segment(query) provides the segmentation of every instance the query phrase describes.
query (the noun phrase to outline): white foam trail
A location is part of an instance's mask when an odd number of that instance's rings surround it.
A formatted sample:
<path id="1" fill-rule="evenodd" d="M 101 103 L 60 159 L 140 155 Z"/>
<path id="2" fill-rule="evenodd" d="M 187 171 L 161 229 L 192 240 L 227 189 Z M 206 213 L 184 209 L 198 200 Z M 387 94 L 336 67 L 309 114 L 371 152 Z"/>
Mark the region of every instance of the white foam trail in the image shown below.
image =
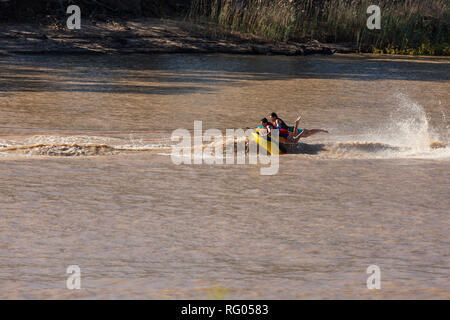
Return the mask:
<path id="1" fill-rule="evenodd" d="M 117 154 L 119 152 L 130 152 L 158 150 L 170 148 L 170 145 L 156 144 L 146 144 L 141 140 L 130 139 L 129 143 L 123 144 L 123 139 L 95 136 L 49 136 L 37 135 L 18 141 L 8 141 L 8 143 L 0 141 L 0 152 L 2 155 L 11 154 L 36 155 L 69 156 L 77 156 Z"/>
<path id="2" fill-rule="evenodd" d="M 114 147 L 115 150 L 132 151 L 147 151 L 163 149 L 167 149 L 171 148 L 171 145 L 155 144 L 132 145 L 129 144 L 125 145 L 121 145 L 117 146 Z"/>

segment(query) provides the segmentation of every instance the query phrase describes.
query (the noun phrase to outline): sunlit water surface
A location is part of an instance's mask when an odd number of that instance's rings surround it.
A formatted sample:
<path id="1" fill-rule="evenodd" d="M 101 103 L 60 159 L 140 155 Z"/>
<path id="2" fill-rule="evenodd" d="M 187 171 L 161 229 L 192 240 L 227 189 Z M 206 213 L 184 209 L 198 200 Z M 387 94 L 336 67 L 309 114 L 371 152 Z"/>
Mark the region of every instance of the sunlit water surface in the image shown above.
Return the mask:
<path id="1" fill-rule="evenodd" d="M 40 56 L 0 57 L 0 298 L 145 298 L 156 299 L 211 298 L 248 299 L 358 298 L 450 298 L 449 255 L 450 168 L 449 125 L 450 60 L 435 58 L 398 58 L 378 56 L 280 57 L 207 55 Z M 303 140 L 298 153 L 281 156 L 278 175 L 261 176 L 261 165 L 175 165 L 170 157 L 171 133 L 176 128 L 193 129 L 195 119 L 203 121 L 203 128 L 251 128 L 274 110 L 290 124 L 300 114 L 303 128 L 327 128 L 331 134 L 319 134 Z M 82 275 L 81 291 L 66 290 L 66 267 L 79 264 Z M 366 289 L 366 268 L 372 264 L 381 268 L 381 290 Z"/>

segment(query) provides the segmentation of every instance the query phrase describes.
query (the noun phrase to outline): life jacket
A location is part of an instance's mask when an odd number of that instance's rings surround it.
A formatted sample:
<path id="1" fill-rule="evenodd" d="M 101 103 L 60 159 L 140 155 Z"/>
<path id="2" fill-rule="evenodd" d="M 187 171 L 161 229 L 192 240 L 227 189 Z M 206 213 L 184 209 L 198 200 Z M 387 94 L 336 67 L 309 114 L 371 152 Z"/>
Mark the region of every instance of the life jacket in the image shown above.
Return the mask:
<path id="1" fill-rule="evenodd" d="M 286 129 L 278 129 L 279 131 L 279 136 L 284 138 L 288 138 L 289 136 L 289 131 Z"/>

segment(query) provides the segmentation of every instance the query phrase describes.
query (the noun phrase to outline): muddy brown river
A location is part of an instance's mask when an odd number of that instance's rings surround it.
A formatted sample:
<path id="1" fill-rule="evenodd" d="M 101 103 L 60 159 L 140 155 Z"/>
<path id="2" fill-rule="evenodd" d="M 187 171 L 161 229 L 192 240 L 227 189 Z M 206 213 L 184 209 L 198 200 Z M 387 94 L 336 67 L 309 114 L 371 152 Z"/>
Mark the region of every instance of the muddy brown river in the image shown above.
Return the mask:
<path id="1" fill-rule="evenodd" d="M 450 299 L 450 122 L 450 58 L 438 58 L 347 55 L 296 57 L 173 54 L 169 55 L 77 56 L 24 56 L 0 57 L 0 299 L 187 299 L 348 299 Z M 195 121 L 202 121 L 204 129 L 253 128 L 273 111 L 290 124 L 301 114 L 300 128 L 325 128 L 331 133 L 301 139 L 301 152 L 279 156 L 279 172 L 272 176 L 260 175 L 261 164 L 221 165 L 176 165 L 171 157 L 171 133 L 180 127 L 192 131 Z M 81 290 L 70 290 L 66 288 L 67 266 L 78 265 L 81 272 Z M 373 264 L 380 268 L 381 290 L 368 290 L 366 269 Z"/>

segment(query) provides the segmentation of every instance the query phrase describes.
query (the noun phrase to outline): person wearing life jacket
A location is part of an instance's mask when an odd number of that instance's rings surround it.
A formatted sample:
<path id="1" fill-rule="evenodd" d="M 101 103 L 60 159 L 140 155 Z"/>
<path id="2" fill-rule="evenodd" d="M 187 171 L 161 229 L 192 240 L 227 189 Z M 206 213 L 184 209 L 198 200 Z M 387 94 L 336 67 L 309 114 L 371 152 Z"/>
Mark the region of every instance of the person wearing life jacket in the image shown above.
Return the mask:
<path id="1" fill-rule="evenodd" d="M 274 124 L 268 121 L 267 118 L 263 118 L 262 120 L 261 118 L 261 127 L 265 128 L 274 129 L 275 129 L 275 128 Z"/>
<path id="2" fill-rule="evenodd" d="M 298 127 L 301 117 L 298 117 L 295 122 L 295 125 L 290 127 L 280 118 L 278 116 L 275 112 L 272 112 L 270 116 L 272 123 L 274 123 L 275 127 L 280 130 L 280 137 L 282 134 L 282 130 L 284 136 L 286 131 L 289 132 L 287 139 L 293 142 L 297 142 L 301 137 L 304 138 L 308 137 L 312 135 L 320 132 L 329 133 L 326 129 L 299 129 Z"/>
<path id="3" fill-rule="evenodd" d="M 290 127 L 280 118 L 278 116 L 275 112 L 272 112 L 270 116 L 271 119 L 274 124 L 275 128 L 279 130 L 280 136 L 290 141 L 291 142 L 297 142 L 304 133 L 304 129 L 298 129 L 298 127 L 301 117 L 297 118 L 294 126 Z"/>
<path id="4" fill-rule="evenodd" d="M 261 121 L 260 126 L 258 126 L 256 130 L 258 134 L 262 136 L 266 136 L 269 135 L 271 130 L 276 128 L 275 127 L 275 126 L 266 119 L 268 118 L 262 118 Z"/>
<path id="5" fill-rule="evenodd" d="M 284 129 L 289 130 L 289 126 L 280 118 L 279 118 L 275 112 L 272 112 L 270 116 L 272 123 L 274 124 L 277 129 Z"/>
<path id="6" fill-rule="evenodd" d="M 272 130 L 279 130 L 279 136 L 286 139 L 289 139 L 290 133 L 287 129 L 281 129 L 277 128 L 274 124 L 268 121 L 267 118 L 263 118 L 261 121 L 261 125 L 256 129 L 260 129 L 262 130 L 257 130 L 259 134 L 263 136 L 268 135 L 270 134 Z"/>

